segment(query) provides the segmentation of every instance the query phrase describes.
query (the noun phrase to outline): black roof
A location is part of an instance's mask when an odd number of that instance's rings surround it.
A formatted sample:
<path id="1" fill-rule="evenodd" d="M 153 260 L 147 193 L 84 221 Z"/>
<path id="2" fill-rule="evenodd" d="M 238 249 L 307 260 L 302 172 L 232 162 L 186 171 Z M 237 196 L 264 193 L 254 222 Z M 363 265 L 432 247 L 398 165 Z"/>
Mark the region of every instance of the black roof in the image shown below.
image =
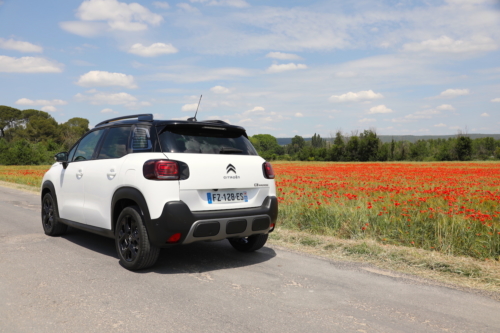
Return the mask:
<path id="1" fill-rule="evenodd" d="M 128 124 L 147 123 L 151 123 L 157 126 L 177 125 L 198 126 L 208 126 L 230 128 L 234 130 L 245 131 L 243 127 L 238 126 L 229 124 L 221 120 L 190 121 L 178 120 L 155 120 L 152 114 L 138 114 L 132 115 L 119 117 L 106 120 L 99 123 L 95 126 L 95 128 L 111 124 Z"/>

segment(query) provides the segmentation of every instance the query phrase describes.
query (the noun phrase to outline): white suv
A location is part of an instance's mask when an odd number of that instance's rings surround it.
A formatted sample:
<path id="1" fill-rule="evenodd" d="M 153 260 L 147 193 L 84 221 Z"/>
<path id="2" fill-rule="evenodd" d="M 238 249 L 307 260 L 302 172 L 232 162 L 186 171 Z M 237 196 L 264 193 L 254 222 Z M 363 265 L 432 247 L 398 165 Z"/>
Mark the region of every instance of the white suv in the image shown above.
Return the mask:
<path id="1" fill-rule="evenodd" d="M 55 156 L 57 162 L 44 175 L 41 188 L 43 229 L 47 235 L 54 236 L 63 234 L 69 226 L 114 238 L 120 262 L 126 269 L 135 270 L 152 266 L 157 260 L 160 248 L 200 241 L 213 241 L 227 239 L 235 249 L 245 252 L 258 250 L 266 243 L 269 232 L 273 231 L 278 213 L 274 174 L 271 164 L 259 157 L 242 127 L 230 125 L 222 121 L 174 121 L 154 120 L 152 114 L 144 114 L 111 119 L 100 123 L 85 135 L 67 152 L 60 153 Z"/>

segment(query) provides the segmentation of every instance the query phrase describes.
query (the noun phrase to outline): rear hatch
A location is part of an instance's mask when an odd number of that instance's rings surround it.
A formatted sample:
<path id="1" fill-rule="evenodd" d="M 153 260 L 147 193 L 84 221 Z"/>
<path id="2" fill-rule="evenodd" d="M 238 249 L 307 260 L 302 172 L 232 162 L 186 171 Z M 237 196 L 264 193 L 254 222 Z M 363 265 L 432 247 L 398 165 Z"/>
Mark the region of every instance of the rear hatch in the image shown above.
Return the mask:
<path id="1" fill-rule="evenodd" d="M 266 197 L 275 193 L 274 180 L 265 178 L 263 168 L 264 160 L 258 155 L 241 127 L 225 125 L 197 123 L 189 124 L 184 123 L 167 126 L 159 131 L 159 140 L 163 152 L 168 159 L 177 161 L 185 164 L 189 170 L 189 178 L 179 181 L 180 199 L 187 204 L 192 211 L 222 210 L 248 208 L 261 206 Z"/>

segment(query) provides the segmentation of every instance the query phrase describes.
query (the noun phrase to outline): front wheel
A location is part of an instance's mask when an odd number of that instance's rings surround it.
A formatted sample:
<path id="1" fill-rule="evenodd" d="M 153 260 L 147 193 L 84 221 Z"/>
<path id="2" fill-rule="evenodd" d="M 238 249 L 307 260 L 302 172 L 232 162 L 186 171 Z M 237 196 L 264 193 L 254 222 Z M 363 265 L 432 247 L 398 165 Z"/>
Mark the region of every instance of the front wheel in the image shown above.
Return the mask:
<path id="1" fill-rule="evenodd" d="M 260 234 L 241 238 L 230 238 L 228 239 L 231 245 L 237 250 L 241 252 L 252 252 L 261 249 L 266 243 L 268 238 L 268 234 Z"/>
<path id="2" fill-rule="evenodd" d="M 160 249 L 150 243 L 139 208 L 135 206 L 131 206 L 123 209 L 119 216 L 115 232 L 115 242 L 118 255 L 120 259 L 120 264 L 127 269 L 132 270 L 138 270 L 153 266 L 158 258 Z"/>
<path id="3" fill-rule="evenodd" d="M 59 222 L 58 218 L 59 218 L 56 204 L 53 198 L 51 193 L 46 193 L 43 197 L 42 201 L 42 205 L 41 214 L 42 224 L 45 234 L 51 236 L 57 236 L 62 235 L 66 232 L 68 227 L 64 223 Z"/>

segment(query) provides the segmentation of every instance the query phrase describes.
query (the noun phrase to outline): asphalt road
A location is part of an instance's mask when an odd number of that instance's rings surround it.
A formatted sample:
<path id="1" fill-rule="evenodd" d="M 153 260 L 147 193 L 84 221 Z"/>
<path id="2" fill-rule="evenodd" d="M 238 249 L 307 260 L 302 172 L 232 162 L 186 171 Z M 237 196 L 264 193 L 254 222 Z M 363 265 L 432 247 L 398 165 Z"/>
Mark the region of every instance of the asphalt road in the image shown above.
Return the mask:
<path id="1" fill-rule="evenodd" d="M 151 269 L 139 272 L 130 272 L 119 266 L 113 240 L 73 229 L 66 236 L 53 238 L 43 235 L 38 194 L 0 187 L 0 332 L 297 332 L 500 332 L 500 303 L 479 295 L 421 283 L 416 280 L 379 274 L 362 269 L 359 265 L 332 262 L 269 247 L 250 254 L 237 253 L 227 242 L 202 243 L 162 250 L 158 263 Z"/>

